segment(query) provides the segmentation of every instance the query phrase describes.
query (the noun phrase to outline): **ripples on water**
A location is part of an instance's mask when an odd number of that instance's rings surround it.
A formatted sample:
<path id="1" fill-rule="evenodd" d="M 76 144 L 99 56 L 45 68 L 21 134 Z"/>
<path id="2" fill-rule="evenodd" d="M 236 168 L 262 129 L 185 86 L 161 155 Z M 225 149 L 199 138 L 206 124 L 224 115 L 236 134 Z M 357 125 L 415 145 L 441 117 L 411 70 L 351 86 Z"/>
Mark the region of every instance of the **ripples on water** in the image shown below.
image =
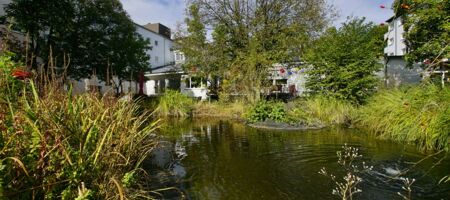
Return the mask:
<path id="1" fill-rule="evenodd" d="M 337 163 L 336 152 L 341 150 L 344 144 L 359 148 L 365 162 L 374 167 L 373 171 L 361 175 L 364 181 L 358 187 L 364 191 L 356 195 L 354 199 L 402 199 L 395 193 L 402 192 L 402 182 L 389 174 L 396 170 L 403 171 L 425 156 L 417 151 L 414 147 L 391 142 L 378 140 L 360 131 L 351 129 L 329 129 L 310 131 L 273 131 L 257 130 L 238 123 L 223 121 L 213 121 L 197 120 L 189 121 L 170 122 L 161 132 L 174 144 L 175 160 L 171 166 L 172 171 L 183 180 L 180 186 L 190 199 L 338 199 L 330 193 L 335 185 L 327 178 L 317 173 L 323 167 L 338 177 L 342 177 L 345 173 Z M 414 199 L 450 199 L 450 184 L 437 186 L 437 182 L 445 175 L 450 174 L 450 163 L 449 159 L 444 160 L 441 164 L 427 173 L 441 155 L 426 161 L 406 173 L 405 177 L 416 178 L 417 182 L 413 185 Z"/>

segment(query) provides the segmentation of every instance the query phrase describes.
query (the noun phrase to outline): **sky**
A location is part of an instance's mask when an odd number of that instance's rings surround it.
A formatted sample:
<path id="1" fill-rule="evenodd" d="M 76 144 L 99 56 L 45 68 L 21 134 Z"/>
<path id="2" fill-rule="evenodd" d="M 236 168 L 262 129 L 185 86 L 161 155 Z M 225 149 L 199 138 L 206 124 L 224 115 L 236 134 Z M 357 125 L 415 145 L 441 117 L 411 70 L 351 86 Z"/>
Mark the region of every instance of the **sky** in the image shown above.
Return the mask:
<path id="1" fill-rule="evenodd" d="M 135 22 L 142 25 L 149 23 L 154 23 L 158 22 L 167 26 L 173 30 L 176 27 L 177 23 L 182 23 L 185 17 L 185 0 L 119 0 L 123 3 L 124 8 Z M 333 25 L 338 25 L 346 20 L 347 16 L 366 17 L 367 20 L 372 21 L 378 24 L 382 23 L 394 14 L 390 8 L 393 0 L 328 0 L 329 2 L 334 4 L 340 15 L 340 16 Z M 384 5 L 386 9 L 381 9 L 379 5 Z"/>

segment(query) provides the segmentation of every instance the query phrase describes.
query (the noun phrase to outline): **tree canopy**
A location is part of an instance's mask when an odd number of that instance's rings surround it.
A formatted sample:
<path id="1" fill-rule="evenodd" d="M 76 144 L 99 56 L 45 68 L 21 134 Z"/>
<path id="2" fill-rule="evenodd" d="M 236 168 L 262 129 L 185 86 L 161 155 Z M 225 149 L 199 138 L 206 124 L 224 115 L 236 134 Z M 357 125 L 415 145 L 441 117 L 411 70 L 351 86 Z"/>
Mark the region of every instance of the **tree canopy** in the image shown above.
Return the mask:
<path id="1" fill-rule="evenodd" d="M 327 26 L 332 17 L 333 9 L 325 0 L 314 1 L 304 0 L 287 0 L 283 1 L 273 0 L 236 0 L 232 1 L 210 0 L 190 0 L 190 20 L 187 20 L 188 32 L 184 38 L 189 41 L 204 33 L 201 26 L 195 22 L 201 23 L 208 29 L 212 30 L 212 40 L 208 44 L 207 56 L 202 57 L 204 65 L 209 65 L 209 71 L 219 72 L 223 80 L 222 88 L 225 93 L 245 93 L 251 102 L 258 99 L 263 80 L 267 77 L 268 70 L 276 63 L 281 63 L 289 61 L 296 57 L 300 57 L 313 37 L 317 37 Z M 196 45 L 187 47 L 196 49 L 205 43 L 200 42 Z M 200 57 L 195 55 L 187 55 L 187 59 L 195 59 Z"/>
<path id="2" fill-rule="evenodd" d="M 148 42 L 136 33 L 135 26 L 124 10 L 119 0 L 52 0 L 48 1 L 36 0 L 13 0 L 7 8 L 8 17 L 12 18 L 15 25 L 29 35 L 31 51 L 35 57 L 41 57 L 44 61 L 44 68 L 48 69 L 50 61 L 57 68 L 61 68 L 65 62 L 69 62 L 68 75 L 76 79 L 89 77 L 95 73 L 101 80 L 106 80 L 109 73 L 117 75 L 122 79 L 135 79 L 138 72 L 144 72 L 149 70 L 149 58 L 145 52 L 150 47 Z M 33 67 L 37 68 L 36 61 Z"/>
<path id="3" fill-rule="evenodd" d="M 306 88 L 313 94 L 319 94 L 329 96 L 333 96 L 340 99 L 349 100 L 356 103 L 362 103 L 373 92 L 378 81 L 374 73 L 381 69 L 381 53 L 384 47 L 383 36 L 386 31 L 386 27 L 377 26 L 372 23 L 367 23 L 363 17 L 362 19 L 351 19 L 346 22 L 339 28 L 330 28 L 318 39 L 313 44 L 304 57 L 310 67 L 306 74 L 308 74 Z"/>
<path id="4" fill-rule="evenodd" d="M 446 0 L 396 0 L 393 5 L 393 8 L 397 16 L 403 17 L 406 43 L 408 48 L 408 52 L 406 55 L 406 59 L 410 64 L 420 62 L 427 60 L 438 62 L 444 58 L 450 58 L 450 1 Z"/>

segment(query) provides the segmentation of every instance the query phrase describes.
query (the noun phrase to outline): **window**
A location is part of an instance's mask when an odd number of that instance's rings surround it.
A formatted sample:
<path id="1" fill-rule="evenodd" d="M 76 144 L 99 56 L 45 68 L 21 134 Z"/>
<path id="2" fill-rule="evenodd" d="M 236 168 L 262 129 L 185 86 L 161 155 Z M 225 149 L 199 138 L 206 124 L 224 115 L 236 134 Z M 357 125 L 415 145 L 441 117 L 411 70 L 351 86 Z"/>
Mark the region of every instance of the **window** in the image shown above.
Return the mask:
<path id="1" fill-rule="evenodd" d="M 158 42 L 159 41 L 155 40 L 155 46 L 158 46 Z"/>
<path id="2" fill-rule="evenodd" d="M 388 41 L 388 46 L 389 46 L 393 45 L 394 41 L 394 38 L 390 38 Z"/>

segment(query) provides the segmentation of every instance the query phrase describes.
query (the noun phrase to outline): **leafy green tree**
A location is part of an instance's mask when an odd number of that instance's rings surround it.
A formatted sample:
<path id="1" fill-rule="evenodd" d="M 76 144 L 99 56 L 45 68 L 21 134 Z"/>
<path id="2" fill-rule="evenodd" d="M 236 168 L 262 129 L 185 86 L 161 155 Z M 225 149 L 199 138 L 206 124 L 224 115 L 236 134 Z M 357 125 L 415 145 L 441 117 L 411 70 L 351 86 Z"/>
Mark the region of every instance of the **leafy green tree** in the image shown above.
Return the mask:
<path id="1" fill-rule="evenodd" d="M 410 64 L 424 61 L 424 60 L 428 59 L 432 61 L 439 61 L 443 58 L 450 58 L 450 1 L 446 0 L 396 0 L 393 5 L 396 16 L 400 16 L 403 17 L 404 23 L 406 43 L 409 51 L 406 55 L 406 59 Z"/>
<path id="2" fill-rule="evenodd" d="M 362 103 L 367 97 L 373 93 L 378 80 L 374 74 L 382 68 L 380 56 L 383 48 L 383 35 L 386 30 L 384 27 L 376 26 L 372 23 L 366 23 L 364 18 L 360 19 L 351 19 L 344 23 L 339 29 L 335 28 L 330 28 L 316 41 L 305 55 L 305 59 L 311 66 L 307 73 L 308 79 L 306 86 L 312 94 L 319 94 L 352 101 L 356 103 Z"/>
<path id="3" fill-rule="evenodd" d="M 190 70 L 194 68 L 207 74 L 211 71 L 208 68 L 208 61 L 207 57 L 208 49 L 206 39 L 206 30 L 200 15 L 198 6 L 195 4 L 191 4 L 188 11 L 188 16 L 185 20 L 187 27 L 187 34 L 177 39 L 181 50 L 187 58 L 185 65 L 186 70 Z"/>
<path id="4" fill-rule="evenodd" d="M 30 36 L 30 50 L 34 56 L 43 59 L 44 69 L 48 70 L 50 66 L 60 70 L 66 64 L 70 64 L 67 70 L 69 76 L 76 79 L 89 77 L 93 74 L 97 75 L 101 80 L 107 80 L 110 74 L 118 75 L 121 79 L 136 79 L 138 74 L 149 70 L 149 57 L 144 53 L 149 48 L 149 43 L 136 33 L 135 26 L 124 10 L 119 0 L 53 0 L 49 1 L 35 0 L 14 0 L 7 8 L 8 17 L 13 18 L 17 26 Z M 36 58 L 33 67 L 38 68 Z"/>
<path id="5" fill-rule="evenodd" d="M 331 17 L 330 13 L 334 13 L 325 0 L 321 0 L 313 2 L 306 0 L 287 0 L 283 1 L 273 0 L 238 0 L 232 1 L 210 0 L 192 0 L 189 5 L 193 5 L 198 8 L 199 16 L 206 26 L 213 29 L 213 40 L 208 46 L 208 56 L 202 58 L 224 79 L 222 86 L 226 94 L 245 94 L 248 101 L 258 101 L 260 94 L 260 89 L 263 85 L 263 81 L 267 78 L 269 69 L 276 63 L 282 63 L 291 60 L 295 57 L 300 57 L 309 43 L 311 38 L 315 37 L 325 29 Z"/>

